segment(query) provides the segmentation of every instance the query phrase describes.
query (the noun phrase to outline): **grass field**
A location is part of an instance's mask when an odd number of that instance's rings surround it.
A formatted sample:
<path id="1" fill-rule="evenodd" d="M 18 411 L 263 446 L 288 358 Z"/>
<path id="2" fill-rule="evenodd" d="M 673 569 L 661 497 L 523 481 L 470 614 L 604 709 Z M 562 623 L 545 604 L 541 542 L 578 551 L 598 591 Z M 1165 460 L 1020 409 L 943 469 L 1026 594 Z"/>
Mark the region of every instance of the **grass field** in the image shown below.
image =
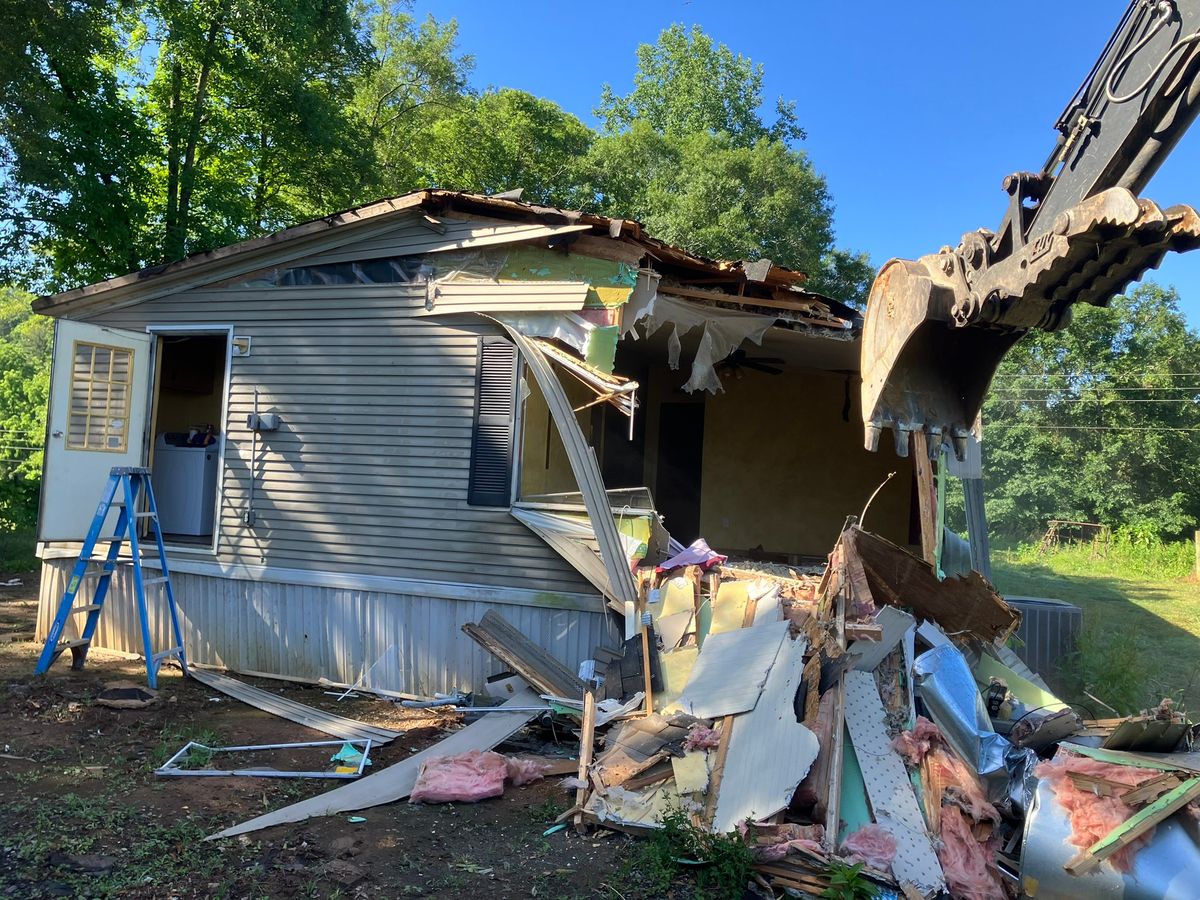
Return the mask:
<path id="1" fill-rule="evenodd" d="M 1084 544 L 1041 555 L 1032 547 L 994 553 L 994 580 L 1001 593 L 1057 598 L 1080 606 L 1084 611 L 1084 629 L 1078 653 L 1064 663 L 1065 676 L 1052 685 L 1089 706 L 1100 716 L 1112 715 L 1084 696 L 1085 690 L 1126 714 L 1155 704 L 1167 695 L 1183 702 L 1193 715 L 1200 711 L 1200 586 L 1191 575 L 1195 551 L 1190 543 L 1141 546 L 1120 542 L 1101 553 Z"/>

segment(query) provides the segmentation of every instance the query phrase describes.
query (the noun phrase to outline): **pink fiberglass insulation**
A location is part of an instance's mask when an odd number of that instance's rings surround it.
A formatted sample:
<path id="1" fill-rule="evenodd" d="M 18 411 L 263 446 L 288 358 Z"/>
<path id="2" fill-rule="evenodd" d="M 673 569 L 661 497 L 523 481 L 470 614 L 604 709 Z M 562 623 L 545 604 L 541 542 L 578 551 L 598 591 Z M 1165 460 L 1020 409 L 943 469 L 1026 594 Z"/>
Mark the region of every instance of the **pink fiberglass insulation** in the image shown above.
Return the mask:
<path id="1" fill-rule="evenodd" d="M 1071 774 L 1087 775 L 1125 784 L 1133 785 L 1162 773 L 1154 770 L 1110 764 L 1060 751 L 1053 760 L 1039 764 L 1035 770 L 1036 777 L 1049 783 L 1057 801 L 1069 815 L 1072 831 L 1070 844 L 1084 850 L 1104 837 L 1134 814 L 1136 810 L 1114 797 L 1104 796 L 1078 788 L 1070 778 Z M 1131 871 L 1133 857 L 1142 846 L 1150 841 L 1154 833 L 1153 829 L 1108 858 L 1119 872 Z"/>
<path id="2" fill-rule="evenodd" d="M 923 716 L 918 716 L 913 730 L 899 733 L 893 741 L 892 747 L 903 756 L 910 765 L 915 766 L 919 765 L 931 748 L 940 745 L 943 739 L 936 725 Z"/>
<path id="3" fill-rule="evenodd" d="M 473 750 L 456 756 L 431 758 L 424 762 L 409 798 L 410 803 L 473 802 L 503 795 L 505 780 L 510 778 L 516 786 L 543 778 L 544 764 L 538 761 L 511 759 L 495 752 Z"/>
<path id="4" fill-rule="evenodd" d="M 975 822 L 989 821 L 999 825 L 1001 817 L 995 806 L 988 801 L 976 776 L 960 758 L 944 747 L 939 747 L 927 756 L 926 761 L 932 776 L 929 782 L 945 786 L 941 802 L 943 806 L 951 803 L 961 808 Z"/>
<path id="5" fill-rule="evenodd" d="M 756 862 L 765 863 L 775 862 L 785 858 L 794 850 L 803 850 L 822 857 L 824 856 L 824 849 L 820 843 L 812 840 L 804 839 L 797 839 L 776 844 L 759 846 L 752 849 L 752 854 Z"/>
<path id="6" fill-rule="evenodd" d="M 897 843 L 893 835 L 878 824 L 866 824 L 848 836 L 841 846 L 840 853 L 851 863 L 863 863 L 869 867 L 885 873 L 889 873 L 897 851 Z"/>
<path id="7" fill-rule="evenodd" d="M 751 825 L 744 822 L 738 824 L 738 829 L 743 838 L 752 844 L 751 852 L 757 862 L 773 862 L 782 859 L 794 851 L 801 851 L 825 859 L 825 852 L 823 846 L 824 828 L 821 824 L 805 825 L 790 823 L 777 824 L 761 823 Z"/>
<path id="8" fill-rule="evenodd" d="M 507 778 L 515 786 L 520 786 L 541 780 L 544 776 L 547 766 L 544 761 L 511 757 L 507 759 Z"/>
<path id="9" fill-rule="evenodd" d="M 965 813 L 956 807 L 946 806 L 941 810 L 940 825 L 940 845 L 938 855 L 949 892 L 957 900 L 1003 900 L 1007 897 L 995 861 L 995 850 L 986 843 L 981 843 L 975 838 Z"/>
<path id="10" fill-rule="evenodd" d="M 716 749 L 719 745 L 720 731 L 698 724 L 692 726 L 684 740 L 683 749 L 687 751 Z"/>

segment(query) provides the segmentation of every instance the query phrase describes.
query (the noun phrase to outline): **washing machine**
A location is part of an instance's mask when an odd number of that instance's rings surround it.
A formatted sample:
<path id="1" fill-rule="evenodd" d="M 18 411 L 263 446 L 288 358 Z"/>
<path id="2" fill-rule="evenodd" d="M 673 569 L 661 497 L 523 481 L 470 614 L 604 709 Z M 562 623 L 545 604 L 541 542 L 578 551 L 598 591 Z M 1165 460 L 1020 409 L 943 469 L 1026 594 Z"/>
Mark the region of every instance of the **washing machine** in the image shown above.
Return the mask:
<path id="1" fill-rule="evenodd" d="M 196 536 L 211 535 L 213 531 L 219 456 L 219 441 L 206 447 L 199 447 L 176 443 L 181 437 L 169 433 L 160 435 L 156 441 L 153 469 L 151 479 L 159 516 L 160 528 L 163 533 Z"/>

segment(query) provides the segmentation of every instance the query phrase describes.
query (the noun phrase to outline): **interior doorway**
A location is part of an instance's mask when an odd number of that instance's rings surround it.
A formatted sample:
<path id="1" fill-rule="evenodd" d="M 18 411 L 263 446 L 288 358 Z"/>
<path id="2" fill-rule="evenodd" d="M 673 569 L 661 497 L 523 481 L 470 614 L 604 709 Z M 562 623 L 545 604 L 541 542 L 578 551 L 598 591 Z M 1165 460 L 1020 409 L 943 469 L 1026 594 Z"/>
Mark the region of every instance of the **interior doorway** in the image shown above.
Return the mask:
<path id="1" fill-rule="evenodd" d="M 157 333 L 155 386 L 149 459 L 161 530 L 166 542 L 178 546 L 211 546 L 216 530 L 217 506 L 223 443 L 223 418 L 229 354 L 229 333 L 210 333 L 161 331 Z"/>
<path id="2" fill-rule="evenodd" d="M 657 456 L 657 470 L 654 499 L 668 533 L 686 546 L 700 536 L 700 506 L 703 463 L 703 446 L 705 405 L 701 402 L 668 402 L 660 405 Z"/>

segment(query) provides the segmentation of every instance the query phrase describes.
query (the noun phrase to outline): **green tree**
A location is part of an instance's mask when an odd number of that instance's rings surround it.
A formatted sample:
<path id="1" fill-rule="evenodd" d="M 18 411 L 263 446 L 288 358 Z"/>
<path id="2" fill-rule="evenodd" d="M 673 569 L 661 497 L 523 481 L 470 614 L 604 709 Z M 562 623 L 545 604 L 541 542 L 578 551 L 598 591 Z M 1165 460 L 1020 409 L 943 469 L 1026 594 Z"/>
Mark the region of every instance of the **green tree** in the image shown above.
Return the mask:
<path id="1" fill-rule="evenodd" d="M 426 183 L 448 189 L 492 193 L 523 187 L 525 201 L 571 207 L 581 202 L 578 187 L 578 168 L 594 139 L 593 132 L 578 119 L 551 102 L 517 90 L 490 90 L 474 98 L 464 98 L 428 128 L 423 147 L 412 155 L 414 164 Z"/>
<path id="2" fill-rule="evenodd" d="M 1200 496 L 1194 487 L 1200 480 L 1200 341 L 1180 311 L 1175 290 L 1147 283 L 1114 300 L 1109 308 L 1076 307 L 1075 322 L 1060 333 L 1033 332 L 1020 341 L 1001 366 L 984 408 L 987 505 L 992 531 L 1010 538 L 1029 538 L 1043 530 L 1049 518 L 1081 520 L 1152 531 L 1167 537 L 1180 534 L 1200 521 Z"/>
<path id="3" fill-rule="evenodd" d="M 46 0 L 10 0 L 0 5 L 0 240 L 1 278 L 19 274 L 38 280 L 87 282 L 138 266 L 146 255 L 140 230 L 147 217 L 148 161 L 152 156 L 153 135 L 121 78 L 130 65 L 127 36 L 138 20 L 134 2 L 50 2 Z"/>
<path id="4" fill-rule="evenodd" d="M 53 324 L 49 318 L 32 315 L 29 306 L 32 296 L 12 287 L 0 286 L 0 532 L 31 526 L 36 522 L 42 462 Z"/>
<path id="5" fill-rule="evenodd" d="M 750 148 L 764 138 L 787 142 L 805 137 L 797 121 L 794 101 L 776 100 L 776 121 L 768 126 L 761 118 L 763 67 L 715 42 L 698 25 L 687 29 L 676 23 L 662 32 L 655 44 L 641 44 L 637 51 L 638 65 L 631 94 L 618 97 L 607 83 L 603 88 L 599 107 L 595 111 L 608 134 L 619 134 L 644 121 L 657 133 L 670 137 L 684 137 L 703 132 L 728 134 L 733 146 Z"/>
<path id="6" fill-rule="evenodd" d="M 376 64 L 346 0 L 84 0 L 62 3 L 45 0 L 15 0 L 0 6 L 0 234 L 12 276 L 51 290 L 91 281 L 207 249 L 350 205 L 372 184 L 374 143 L 352 103 L 357 78 Z"/>
<path id="7" fill-rule="evenodd" d="M 811 288 L 853 303 L 864 301 L 873 273 L 866 257 L 836 249 L 832 224 L 833 204 L 826 184 L 805 153 L 792 145 L 804 135 L 796 120 L 795 103 L 778 100 L 773 123 L 762 119 L 762 67 L 714 42 L 699 29 L 675 25 L 663 32 L 655 45 L 640 46 L 633 91 L 619 97 L 606 85 L 596 114 L 603 122 L 604 136 L 594 143 L 583 168 L 581 195 L 600 212 L 638 218 L 657 236 L 703 255 L 733 259 L 765 258 L 809 273 Z"/>
<path id="8" fill-rule="evenodd" d="M 441 24 L 430 16 L 418 22 L 404 3 L 362 4 L 356 9 L 371 50 L 371 63 L 355 80 L 354 112 L 374 144 L 376 167 L 369 185 L 382 193 L 394 195 L 427 186 L 420 161 L 429 159 L 428 145 L 430 126 L 455 113 L 469 96 L 467 80 L 474 63 L 472 57 L 457 51 L 457 24 L 454 20 Z"/>

